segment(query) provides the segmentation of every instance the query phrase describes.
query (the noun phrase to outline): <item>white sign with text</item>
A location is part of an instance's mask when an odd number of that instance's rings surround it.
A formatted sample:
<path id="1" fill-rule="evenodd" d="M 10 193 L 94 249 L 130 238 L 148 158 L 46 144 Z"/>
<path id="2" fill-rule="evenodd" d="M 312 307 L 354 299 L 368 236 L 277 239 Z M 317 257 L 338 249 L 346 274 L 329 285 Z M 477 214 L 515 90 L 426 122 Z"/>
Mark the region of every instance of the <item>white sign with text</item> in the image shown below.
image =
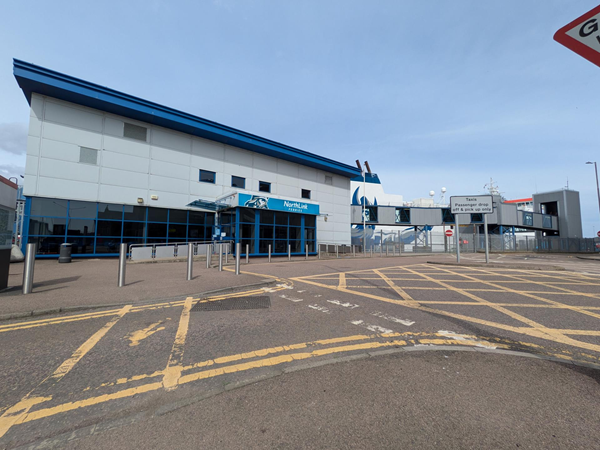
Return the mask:
<path id="1" fill-rule="evenodd" d="M 488 214 L 493 213 L 493 199 L 491 195 L 487 195 L 483 196 L 451 196 L 450 200 L 451 214 L 467 214 L 469 213 L 474 214 Z"/>

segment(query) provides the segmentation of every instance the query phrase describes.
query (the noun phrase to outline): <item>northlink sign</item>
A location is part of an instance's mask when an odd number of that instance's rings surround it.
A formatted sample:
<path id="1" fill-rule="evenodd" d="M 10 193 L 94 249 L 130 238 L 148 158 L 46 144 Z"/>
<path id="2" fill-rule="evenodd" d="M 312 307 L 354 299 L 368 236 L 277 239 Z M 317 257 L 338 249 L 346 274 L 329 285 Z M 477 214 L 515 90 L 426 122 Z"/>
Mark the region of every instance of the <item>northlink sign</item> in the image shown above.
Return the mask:
<path id="1" fill-rule="evenodd" d="M 451 214 L 471 213 L 488 214 L 493 213 L 493 201 L 492 196 L 452 196 L 450 199 Z"/>

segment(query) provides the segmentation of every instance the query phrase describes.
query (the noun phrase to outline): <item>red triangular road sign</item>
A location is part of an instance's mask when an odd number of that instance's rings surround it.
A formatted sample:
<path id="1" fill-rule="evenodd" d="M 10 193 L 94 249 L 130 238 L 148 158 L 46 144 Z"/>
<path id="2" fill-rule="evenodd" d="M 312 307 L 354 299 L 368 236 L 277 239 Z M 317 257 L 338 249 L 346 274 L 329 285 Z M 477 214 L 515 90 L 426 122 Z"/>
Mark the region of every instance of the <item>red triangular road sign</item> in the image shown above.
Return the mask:
<path id="1" fill-rule="evenodd" d="M 560 29 L 554 34 L 554 39 L 558 42 L 596 65 L 600 66 L 600 5 Z"/>

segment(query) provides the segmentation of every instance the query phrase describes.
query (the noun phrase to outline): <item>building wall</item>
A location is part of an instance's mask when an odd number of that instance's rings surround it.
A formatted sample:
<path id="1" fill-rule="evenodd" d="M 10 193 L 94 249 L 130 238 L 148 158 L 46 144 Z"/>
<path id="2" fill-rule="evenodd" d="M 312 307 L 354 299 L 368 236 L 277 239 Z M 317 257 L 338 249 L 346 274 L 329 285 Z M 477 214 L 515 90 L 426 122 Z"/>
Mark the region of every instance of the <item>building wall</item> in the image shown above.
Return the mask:
<path id="1" fill-rule="evenodd" d="M 302 201 L 300 189 L 310 189 L 311 200 L 320 204 L 322 216 L 317 219 L 317 241 L 344 244 L 350 244 L 350 179 L 341 176 L 185 134 L 51 98 L 32 94 L 31 110 L 24 189 L 24 195 L 137 205 L 137 198 L 143 198 L 143 205 L 170 208 L 181 208 L 196 199 L 212 200 L 236 191 L 231 185 L 231 175 L 247 178 L 245 191 L 258 193 L 258 182 L 263 181 L 272 183 L 270 196 Z M 124 122 L 148 128 L 146 142 L 130 139 L 123 136 Z M 80 162 L 80 147 L 98 150 L 96 165 Z M 216 172 L 216 184 L 199 182 L 199 169 Z M 153 195 L 159 196 L 157 200 L 150 200 Z"/>

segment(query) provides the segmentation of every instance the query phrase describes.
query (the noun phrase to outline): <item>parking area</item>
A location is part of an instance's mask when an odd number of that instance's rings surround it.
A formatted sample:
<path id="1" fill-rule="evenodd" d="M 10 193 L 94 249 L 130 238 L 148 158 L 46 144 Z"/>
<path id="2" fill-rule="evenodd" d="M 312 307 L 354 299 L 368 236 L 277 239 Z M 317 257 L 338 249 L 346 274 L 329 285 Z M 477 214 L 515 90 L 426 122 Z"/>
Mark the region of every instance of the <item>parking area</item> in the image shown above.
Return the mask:
<path id="1" fill-rule="evenodd" d="M 121 307 L 0 323 L 0 342 L 5 383 L 0 388 L 0 442 L 10 448 L 63 435 L 56 445 L 61 448 L 68 430 L 102 430 L 94 425 L 119 417 L 153 417 L 190 398 L 206 398 L 255 381 L 283 375 L 345 358 L 375 357 L 382 352 L 422 351 L 441 348 L 477 351 L 517 351 L 564 363 L 593 366 L 600 363 L 600 280 L 589 272 L 543 269 L 473 267 L 432 264 L 421 258 L 354 259 L 265 264 L 255 263 L 243 267 L 248 280 L 272 278 L 272 284 L 204 298 L 192 296 L 178 300 L 126 305 Z M 229 266 L 221 276 L 232 276 Z M 240 308 L 226 303 L 235 300 Z"/>

